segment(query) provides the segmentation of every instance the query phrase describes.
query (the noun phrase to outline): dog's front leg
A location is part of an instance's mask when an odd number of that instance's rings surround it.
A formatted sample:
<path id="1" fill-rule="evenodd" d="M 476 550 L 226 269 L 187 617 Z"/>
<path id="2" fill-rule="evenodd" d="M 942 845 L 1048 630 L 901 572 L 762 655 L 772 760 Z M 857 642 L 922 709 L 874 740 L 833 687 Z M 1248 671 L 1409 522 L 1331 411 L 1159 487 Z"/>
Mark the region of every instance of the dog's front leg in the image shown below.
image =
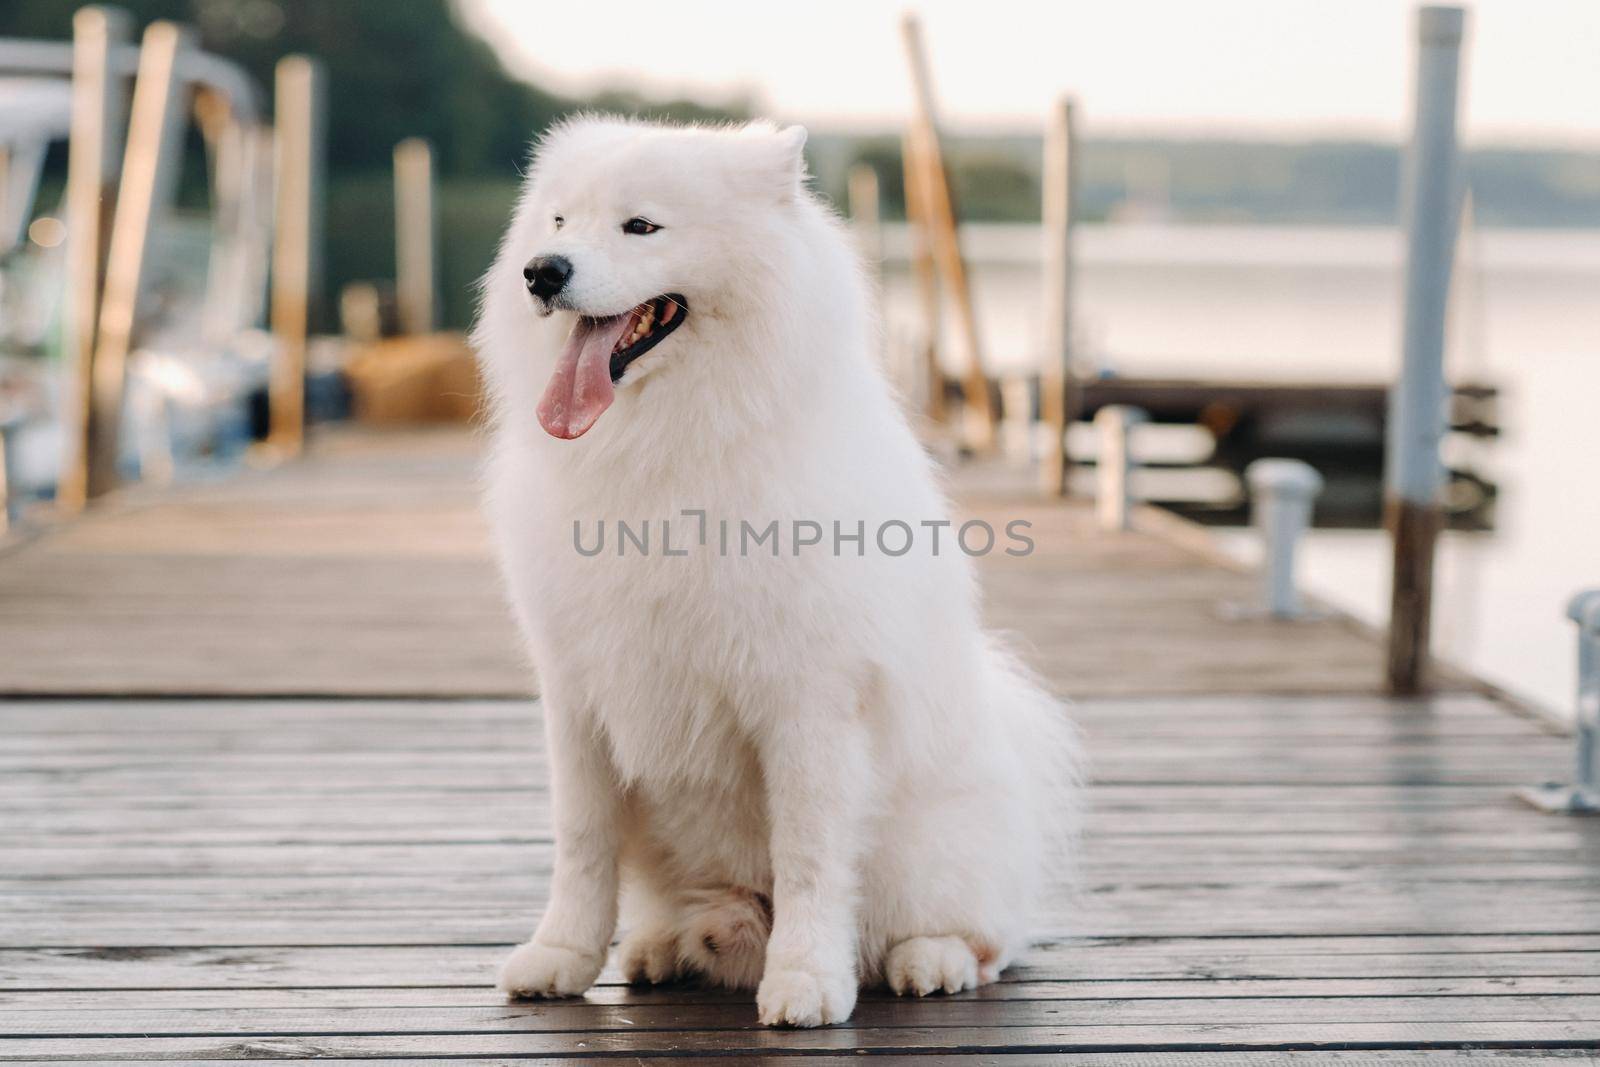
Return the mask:
<path id="1" fill-rule="evenodd" d="M 866 736 L 851 694 L 839 694 L 837 699 L 799 708 L 761 731 L 759 746 L 770 821 L 770 852 L 773 875 L 774 922 L 757 999 L 760 1022 L 767 1025 L 813 1026 L 841 1022 L 850 1017 L 857 995 L 856 949 L 858 864 L 871 773 Z"/>
<path id="2" fill-rule="evenodd" d="M 552 807 L 556 846 L 549 902 L 532 940 L 514 950 L 500 971 L 499 988 L 515 997 L 574 997 L 588 990 L 602 970 L 617 920 L 618 896 L 619 788 L 611 761 L 592 721 L 577 721 L 545 695 L 547 749 L 550 758 Z"/>

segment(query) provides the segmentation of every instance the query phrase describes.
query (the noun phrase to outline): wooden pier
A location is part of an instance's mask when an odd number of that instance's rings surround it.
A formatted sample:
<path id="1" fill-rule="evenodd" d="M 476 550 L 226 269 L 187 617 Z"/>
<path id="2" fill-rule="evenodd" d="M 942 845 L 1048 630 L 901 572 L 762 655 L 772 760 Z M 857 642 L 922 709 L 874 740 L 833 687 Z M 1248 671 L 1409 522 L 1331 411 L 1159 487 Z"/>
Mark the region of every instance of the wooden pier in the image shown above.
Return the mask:
<path id="1" fill-rule="evenodd" d="M 1513 802 L 1512 788 L 1565 772 L 1569 742 L 1463 676 L 1429 701 L 1383 699 L 1381 644 L 1350 621 L 1225 621 L 1218 605 L 1250 598 L 1252 579 L 1209 555 L 1186 526 L 1145 513 L 1133 533 L 1099 533 L 1087 508 L 962 491 L 970 514 L 1033 520 L 1038 551 L 1027 558 L 987 557 L 982 568 L 991 622 L 1015 632 L 1035 665 L 1076 702 L 1094 764 L 1082 894 L 1051 906 L 1047 937 L 994 987 L 919 1001 L 867 993 L 850 1025 L 807 1032 L 759 1029 L 751 998 L 686 987 L 630 991 L 612 969 L 583 1001 L 508 1004 L 490 986 L 497 959 L 533 927 L 551 860 L 546 791 L 530 691 L 473 504 L 473 441 L 463 433 L 327 436 L 299 463 L 210 486 L 120 496 L 83 518 L 0 552 L 0 1060 L 639 1059 L 854 1062 L 859 1053 L 938 1057 L 928 1062 L 1145 1065 L 1513 1063 L 1600 1050 L 1600 822 L 1542 816 Z"/>

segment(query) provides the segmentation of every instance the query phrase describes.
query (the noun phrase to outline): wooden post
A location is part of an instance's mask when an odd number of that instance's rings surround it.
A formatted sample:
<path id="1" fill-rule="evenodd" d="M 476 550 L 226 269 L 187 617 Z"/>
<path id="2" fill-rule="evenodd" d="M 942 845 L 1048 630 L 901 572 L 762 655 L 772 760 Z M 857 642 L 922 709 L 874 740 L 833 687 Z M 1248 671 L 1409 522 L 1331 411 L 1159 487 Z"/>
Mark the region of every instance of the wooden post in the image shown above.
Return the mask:
<path id="1" fill-rule="evenodd" d="M 1444 336 L 1450 278 L 1460 199 L 1456 126 L 1459 53 L 1464 22 L 1463 10 L 1450 7 L 1423 7 L 1418 10 L 1418 50 L 1414 124 L 1406 165 L 1403 192 L 1407 247 L 1401 372 L 1390 401 L 1386 479 L 1386 510 L 1393 543 L 1393 577 L 1386 677 L 1391 691 L 1401 694 L 1417 693 L 1427 686 L 1435 544 L 1442 520 L 1439 496 L 1444 482 L 1440 446 L 1445 427 L 1448 393 L 1443 370 Z"/>
<path id="2" fill-rule="evenodd" d="M 271 327 L 280 347 L 269 378 L 270 428 L 268 442 L 279 456 L 296 456 L 304 447 L 304 404 L 311 303 L 320 267 L 322 131 L 320 68 L 312 59 L 296 55 L 279 60 L 275 75 L 275 227 L 272 270 Z"/>
<path id="3" fill-rule="evenodd" d="M 127 101 L 126 80 L 115 72 L 114 51 L 129 42 L 132 26 L 126 14 L 118 9 L 90 6 L 78 9 L 73 18 L 72 99 L 65 199 L 67 220 L 63 297 L 66 355 L 63 400 L 63 453 L 55 505 L 68 514 L 82 509 L 88 498 L 94 356 L 107 252 L 116 194 L 116 177 L 121 158 Z"/>
<path id="4" fill-rule="evenodd" d="M 436 288 L 435 277 L 436 254 L 435 249 L 436 222 L 432 148 L 425 139 L 413 137 L 402 141 L 394 148 L 394 184 L 396 231 L 396 292 L 401 330 L 408 334 L 428 334 L 435 329 Z"/>
<path id="5" fill-rule="evenodd" d="M 877 172 L 870 164 L 858 163 L 849 168 L 847 183 L 847 194 L 850 224 L 865 269 L 875 289 L 882 289 L 882 266 L 883 252 L 880 219 L 880 193 Z M 880 338 L 879 358 L 891 378 L 899 378 L 899 368 L 888 367 L 888 350 Z"/>
<path id="6" fill-rule="evenodd" d="M 848 204 L 852 229 L 856 236 L 860 251 L 870 269 L 875 271 L 881 263 L 883 255 L 880 222 L 880 192 L 877 170 L 868 164 L 856 164 L 849 169 L 847 185 Z"/>
<path id="7" fill-rule="evenodd" d="M 121 416 L 125 397 L 127 361 L 133 347 L 147 271 L 151 233 L 175 192 L 186 112 L 182 99 L 187 85 L 179 71 L 183 53 L 192 46 L 192 32 L 171 22 L 157 21 L 148 26 L 142 39 L 128 127 L 127 143 L 108 249 L 105 280 L 93 360 L 87 481 L 87 496 L 96 497 L 116 486 Z"/>
<path id="8" fill-rule="evenodd" d="M 916 138 L 909 129 L 902 137 L 902 167 L 911 261 L 919 298 L 918 304 L 924 331 L 917 356 L 927 392 L 925 404 L 928 419 L 942 423 L 947 417 L 944 374 L 939 354 L 939 339 L 942 323 L 942 311 L 937 273 L 932 254 L 931 229 L 926 206 L 925 182 L 926 170 L 918 159 Z"/>
<path id="9" fill-rule="evenodd" d="M 925 204 L 936 261 L 954 303 L 958 329 L 966 360 L 963 381 L 965 408 L 964 440 L 976 451 L 988 451 L 994 446 L 996 426 L 969 280 L 959 243 L 956 210 L 940 142 L 933 92 L 918 20 L 909 13 L 902 19 L 902 30 L 914 85 L 917 115 L 911 129 L 918 166 L 925 174 Z"/>
<path id="10" fill-rule="evenodd" d="M 1045 309 L 1043 364 L 1040 369 L 1040 416 L 1046 443 L 1040 462 L 1040 490 L 1048 497 L 1064 496 L 1068 492 L 1071 461 L 1066 442 L 1067 428 L 1076 417 L 1079 405 L 1071 365 L 1074 269 L 1073 236 L 1076 220 L 1078 165 L 1073 101 L 1063 98 L 1050 115 L 1045 141 L 1042 214 L 1044 235 L 1043 278 Z"/>

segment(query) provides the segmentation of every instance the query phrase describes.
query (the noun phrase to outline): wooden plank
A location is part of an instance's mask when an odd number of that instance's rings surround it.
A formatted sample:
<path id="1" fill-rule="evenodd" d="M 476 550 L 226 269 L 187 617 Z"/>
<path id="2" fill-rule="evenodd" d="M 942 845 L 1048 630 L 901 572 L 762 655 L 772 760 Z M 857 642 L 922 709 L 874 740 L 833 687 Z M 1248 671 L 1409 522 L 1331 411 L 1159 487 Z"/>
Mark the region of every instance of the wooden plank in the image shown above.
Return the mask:
<path id="1" fill-rule="evenodd" d="M 1082 938 L 1041 943 L 1001 977 L 1003 983 L 1086 982 L 1445 979 L 1449 978 L 1600 977 L 1600 934 L 1447 934 L 1343 937 Z M 439 941 L 418 944 L 253 946 L 107 945 L 81 947 L 0 949 L 0 990 L 371 988 L 375 989 L 452 986 L 489 990 L 491 977 L 511 942 L 473 945 Z M 619 972 L 609 967 L 600 982 L 613 985 L 621 981 Z"/>
<path id="2" fill-rule="evenodd" d="M 1525 1024 L 1580 1022 L 1600 1017 L 1600 999 L 1590 995 L 1458 997 L 1453 996 L 1350 998 L 1337 997 L 1134 999 L 1074 999 L 1068 1007 L 1055 1000 L 995 1000 L 967 994 L 929 999 L 891 997 L 862 999 L 851 1021 L 851 1030 L 1006 1028 L 1203 1025 L 1223 1017 L 1257 1025 L 1338 1024 L 1357 1017 L 1367 1024 L 1431 1024 L 1441 1029 L 1459 1022 Z M 517 1002 L 483 1006 L 442 1006 L 98 1010 L 94 1022 L 94 1039 L 182 1037 L 198 1035 L 273 1036 L 530 1033 L 535 1034 L 758 1030 L 753 996 L 698 1003 L 664 998 L 653 1003 Z M 14 1010 L 0 1014 L 0 1038 L 63 1036 L 79 1033 L 84 1023 L 71 1012 Z"/>
<path id="3" fill-rule="evenodd" d="M 67 742 L 72 735 L 88 733 L 118 740 L 134 734 L 182 737 L 190 733 L 261 733 L 267 727 L 321 733 L 341 728 L 369 730 L 376 721 L 388 731 L 432 733 L 465 729 L 518 729 L 534 719 L 538 706 L 528 700 L 381 701 L 358 699 L 313 702 L 270 699 L 217 699 L 205 701 L 13 699 L 0 705 L 0 721 L 9 736 L 35 734 Z M 1466 732 L 1558 734 L 1548 722 L 1508 714 L 1507 708 L 1474 694 L 1454 694 L 1425 701 L 1393 701 L 1355 696 L 1230 694 L 1183 699 L 1099 698 L 1075 702 L 1073 719 L 1099 730 L 1121 727 L 1138 730 L 1183 731 L 1191 724 L 1204 737 L 1228 728 L 1253 735 L 1270 735 L 1276 730 L 1318 728 L 1349 737 L 1343 731 L 1405 733 L 1407 728 L 1437 726 L 1441 741 Z"/>
<path id="4" fill-rule="evenodd" d="M 962 995 L 973 1001 L 1038 1001 L 1074 1003 L 1081 1000 L 1119 1000 L 1124 1001 L 1300 999 L 1315 997 L 1470 997 L 1600 995 L 1600 975 L 1539 975 L 1490 977 L 1282 979 L 1215 979 L 1120 981 L 1002 981 Z M 315 988 L 121 989 L 0 991 L 0 1033 L 17 1032 L 13 1012 L 62 1013 L 81 1011 L 144 1011 L 217 1009 L 328 1008 L 502 1007 L 506 998 L 482 980 L 477 981 L 461 985 Z M 749 1003 L 750 993 L 685 984 L 644 988 L 609 982 L 595 986 L 579 1000 L 552 1002 L 551 1007 L 597 1005 Z M 862 1003 L 891 998 L 886 990 L 863 990 Z M 1218 1005 L 1219 1014 L 1228 1012 L 1230 1005 Z"/>
<path id="5" fill-rule="evenodd" d="M 813 1030 L 738 1030 L 585 1032 L 580 1035 L 536 1031 L 486 1034 L 370 1035 L 296 1037 L 16 1038 L 0 1044 L 0 1061 L 71 1055 L 99 1058 L 264 1058 L 284 1054 L 325 1058 L 422 1055 L 460 1057 L 468 1056 L 631 1055 L 654 1053 L 713 1055 L 865 1050 L 878 1054 L 933 1052 L 996 1055 L 1024 1052 L 1076 1053 L 1138 1050 L 1147 1047 L 1209 1051 L 1428 1046 L 1448 1048 L 1518 1047 L 1587 1049 L 1596 1046 L 1592 1023 L 1563 1021 L 1515 1022 L 1456 1020 L 1441 1022 L 1262 1024 L 1215 1022 L 1137 1025 L 1054 1025 L 1016 1028 L 907 1026 L 899 1028 L 820 1028 Z"/>
<path id="6" fill-rule="evenodd" d="M 1445 934 L 1469 923 L 1474 932 L 1515 934 L 1536 926 L 1541 933 L 1576 934 L 1594 929 L 1595 886 L 1529 883 L 1393 886 L 1374 893 L 1356 879 L 1328 887 L 1120 887 L 1082 910 L 1046 914 L 1039 929 L 1064 928 L 1070 923 L 1101 936 L 1289 937 Z M 65 910 L 45 916 L 18 916 L 0 925 L 0 940 L 10 945 L 63 948 L 145 945 L 152 940 L 175 947 L 201 947 L 226 942 L 248 947 L 455 944 L 507 946 L 530 935 L 546 883 L 531 878 L 519 885 L 526 893 L 497 907 L 476 907 L 464 894 L 458 907 L 384 908 L 374 916 L 381 892 L 337 907 L 272 907 L 264 905 L 254 911 L 175 910 L 103 915 Z M 1496 911 L 1496 905 L 1519 892 L 1528 898 L 1528 910 L 1515 914 Z M 1351 908 L 1353 898 L 1363 901 L 1360 911 Z"/>
<path id="7" fill-rule="evenodd" d="M 1510 1051 L 1414 1049 L 1364 1049 L 1356 1052 L 1307 1050 L 1279 1053 L 1254 1051 L 1215 1052 L 1209 1051 L 1160 1052 L 1075 1053 L 1071 1062 L 1089 1067 L 1135 1063 L 1139 1067 L 1261 1067 L 1263 1059 L 1317 1067 L 1414 1067 L 1418 1065 L 1469 1064 L 1473 1067 L 1525 1067 L 1532 1056 L 1528 1051 Z M 917 1054 L 914 1061 L 924 1067 L 968 1067 L 976 1063 L 1002 1063 L 1007 1067 L 1060 1067 L 1061 1056 L 1007 1053 L 1002 1060 L 975 1060 L 966 1054 Z M 860 1054 L 807 1054 L 803 1058 L 807 1067 L 836 1067 L 847 1064 L 860 1066 Z M 718 1054 L 716 1063 L 725 1067 L 770 1067 L 775 1058 L 767 1053 L 753 1056 Z M 326 1063 L 325 1058 L 299 1059 L 291 1052 L 270 1051 L 274 1062 L 293 1064 Z M 404 1058 L 362 1057 L 362 1064 L 380 1066 L 416 1063 L 415 1056 Z M 1581 1052 L 1546 1051 L 1537 1057 L 1586 1063 Z M 183 1061 L 196 1067 L 221 1067 L 238 1063 L 237 1059 L 187 1059 Z M 546 1058 L 541 1062 L 590 1063 L 590 1055 L 569 1060 Z M 636 1055 L 624 1054 L 625 1058 L 638 1060 Z"/>
<path id="8" fill-rule="evenodd" d="M 350 844 L 451 844 L 520 845 L 547 838 L 549 810 L 543 797 L 510 804 L 442 793 L 438 805 L 412 805 L 399 798 L 386 810 L 384 798 L 350 797 L 337 822 L 319 821 L 321 804 L 293 803 L 274 808 L 249 800 L 243 806 L 80 808 L 64 810 L 0 804 L 0 847 L 36 847 L 46 837 L 58 848 L 146 848 L 154 846 L 224 846 Z M 1592 843 L 1587 833 L 1556 822 L 1528 831 L 1520 813 L 1508 803 L 1505 808 L 1471 808 L 1459 813 L 1286 812 L 1265 806 L 1249 815 L 1242 827 L 1239 811 L 1197 812 L 1143 808 L 1133 811 L 1090 810 L 1084 819 L 1092 853 L 1108 859 L 1132 852 L 1132 860 L 1154 847 L 1202 839 L 1221 852 L 1237 846 L 1258 856 L 1271 846 L 1260 839 L 1293 836 L 1300 854 L 1322 852 L 1322 839 L 1333 839 L 1329 851 L 1342 848 L 1342 838 L 1371 831 L 1399 840 L 1424 841 L 1442 856 L 1471 848 L 1480 859 L 1488 848 L 1524 862 L 1537 853 L 1572 853 Z M 1516 836 L 1513 849 L 1503 848 L 1507 836 Z"/>

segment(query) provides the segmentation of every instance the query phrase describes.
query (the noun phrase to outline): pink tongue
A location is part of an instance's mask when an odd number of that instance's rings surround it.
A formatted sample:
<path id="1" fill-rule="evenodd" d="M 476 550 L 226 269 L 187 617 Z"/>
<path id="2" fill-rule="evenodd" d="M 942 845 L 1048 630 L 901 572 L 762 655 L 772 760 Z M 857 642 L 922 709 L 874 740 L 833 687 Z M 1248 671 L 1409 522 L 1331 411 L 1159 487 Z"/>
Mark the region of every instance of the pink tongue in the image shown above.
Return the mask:
<path id="1" fill-rule="evenodd" d="M 610 375 L 610 354 L 617 341 L 632 321 L 631 313 L 603 320 L 580 319 L 569 336 L 537 409 L 537 417 L 542 427 L 551 435 L 563 439 L 574 439 L 587 432 L 613 401 L 614 391 Z"/>

